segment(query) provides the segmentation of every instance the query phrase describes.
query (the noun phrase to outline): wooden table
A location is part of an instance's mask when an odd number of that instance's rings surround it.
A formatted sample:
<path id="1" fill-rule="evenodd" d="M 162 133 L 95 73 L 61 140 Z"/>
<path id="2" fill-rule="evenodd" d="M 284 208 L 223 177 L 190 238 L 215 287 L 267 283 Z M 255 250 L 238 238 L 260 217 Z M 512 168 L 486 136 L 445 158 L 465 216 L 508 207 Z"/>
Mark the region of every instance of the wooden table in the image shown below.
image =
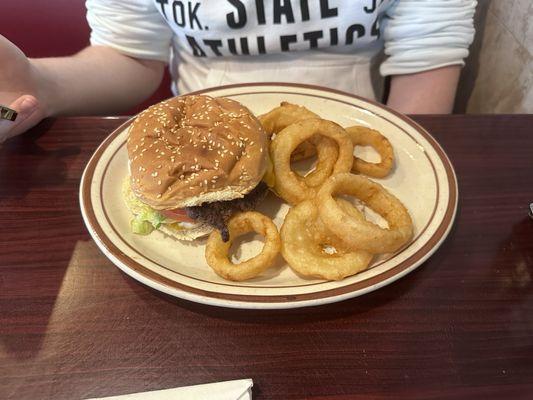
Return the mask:
<path id="1" fill-rule="evenodd" d="M 76 399 L 151 390 L 241 378 L 254 379 L 254 399 L 478 398 L 533 398 L 533 221 L 527 215 L 527 205 L 533 201 L 533 116 L 426 116 L 415 118 L 441 142 L 455 166 L 459 182 L 460 204 L 454 229 L 442 247 L 422 267 L 393 284 L 368 295 L 335 304 L 313 308 L 279 311 L 253 311 L 222 309 L 190 303 L 158 293 L 129 278 L 110 263 L 97 248 L 83 224 L 78 203 L 78 188 L 83 168 L 100 141 L 125 119 L 117 118 L 66 118 L 47 120 L 27 134 L 5 144 L 0 150 L 0 399 Z"/>

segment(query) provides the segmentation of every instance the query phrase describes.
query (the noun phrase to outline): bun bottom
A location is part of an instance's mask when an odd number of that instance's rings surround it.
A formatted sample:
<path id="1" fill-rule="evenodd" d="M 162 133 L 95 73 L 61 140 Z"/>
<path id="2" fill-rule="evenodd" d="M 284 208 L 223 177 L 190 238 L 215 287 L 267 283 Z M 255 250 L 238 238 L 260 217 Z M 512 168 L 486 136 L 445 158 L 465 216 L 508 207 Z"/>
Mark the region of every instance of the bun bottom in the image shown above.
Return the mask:
<path id="1" fill-rule="evenodd" d="M 214 229 L 210 225 L 204 224 L 198 226 L 190 229 L 185 228 L 181 229 L 175 229 L 170 226 L 164 225 L 166 224 L 161 224 L 158 230 L 171 237 L 178 240 L 187 241 L 192 241 L 196 239 L 207 235 L 211 233 Z"/>

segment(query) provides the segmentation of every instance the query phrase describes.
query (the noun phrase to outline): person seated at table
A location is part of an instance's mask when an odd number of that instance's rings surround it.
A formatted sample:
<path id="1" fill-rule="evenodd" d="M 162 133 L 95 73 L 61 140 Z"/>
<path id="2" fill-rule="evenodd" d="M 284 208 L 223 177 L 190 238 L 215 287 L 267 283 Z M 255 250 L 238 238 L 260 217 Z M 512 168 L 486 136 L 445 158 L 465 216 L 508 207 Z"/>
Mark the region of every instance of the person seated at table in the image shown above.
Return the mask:
<path id="1" fill-rule="evenodd" d="M 159 87 L 167 62 L 173 79 L 172 90 L 177 95 L 224 84 L 268 81 L 305 83 L 326 86 L 375 100 L 372 78 L 376 57 L 383 47 L 386 58 L 378 68 L 381 75 L 391 77 L 387 105 L 403 113 L 450 113 L 452 109 L 461 66 L 474 36 L 473 18 L 476 0 L 287 0 L 283 1 L 263 0 L 207 0 L 202 2 L 194 0 L 87 0 L 87 18 L 91 29 L 90 46 L 70 57 L 29 59 L 12 43 L 0 35 L 0 103 L 19 112 L 16 122 L 0 120 L 0 141 L 25 131 L 45 117 L 59 115 L 111 114 L 126 110 L 148 98 Z"/>

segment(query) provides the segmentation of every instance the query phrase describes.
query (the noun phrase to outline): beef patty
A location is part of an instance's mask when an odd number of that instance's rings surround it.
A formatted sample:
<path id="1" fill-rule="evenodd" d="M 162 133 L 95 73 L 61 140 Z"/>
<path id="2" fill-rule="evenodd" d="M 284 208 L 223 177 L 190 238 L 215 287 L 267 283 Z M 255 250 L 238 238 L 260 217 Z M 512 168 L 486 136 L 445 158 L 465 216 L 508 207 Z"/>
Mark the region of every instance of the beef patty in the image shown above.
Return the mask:
<path id="1" fill-rule="evenodd" d="M 185 209 L 188 217 L 197 221 L 206 223 L 219 230 L 224 242 L 229 241 L 229 232 L 227 226 L 227 222 L 232 215 L 236 212 L 254 210 L 261 201 L 265 198 L 268 191 L 268 187 L 264 182 L 260 182 L 254 189 L 242 198 L 226 201 L 207 203 L 200 206 L 186 207 Z"/>

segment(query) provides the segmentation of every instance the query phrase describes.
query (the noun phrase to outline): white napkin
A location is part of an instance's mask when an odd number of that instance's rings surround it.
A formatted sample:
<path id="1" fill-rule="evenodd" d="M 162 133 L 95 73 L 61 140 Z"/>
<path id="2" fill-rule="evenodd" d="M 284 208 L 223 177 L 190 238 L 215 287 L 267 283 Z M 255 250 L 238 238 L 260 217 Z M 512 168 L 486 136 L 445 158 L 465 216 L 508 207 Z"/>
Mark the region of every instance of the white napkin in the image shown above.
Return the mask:
<path id="1" fill-rule="evenodd" d="M 184 387 L 139 393 L 116 396 L 101 398 L 87 399 L 90 400 L 181 400 L 201 400 L 205 399 L 222 400 L 252 400 L 251 388 L 254 382 L 250 379 L 236 380 Z"/>

